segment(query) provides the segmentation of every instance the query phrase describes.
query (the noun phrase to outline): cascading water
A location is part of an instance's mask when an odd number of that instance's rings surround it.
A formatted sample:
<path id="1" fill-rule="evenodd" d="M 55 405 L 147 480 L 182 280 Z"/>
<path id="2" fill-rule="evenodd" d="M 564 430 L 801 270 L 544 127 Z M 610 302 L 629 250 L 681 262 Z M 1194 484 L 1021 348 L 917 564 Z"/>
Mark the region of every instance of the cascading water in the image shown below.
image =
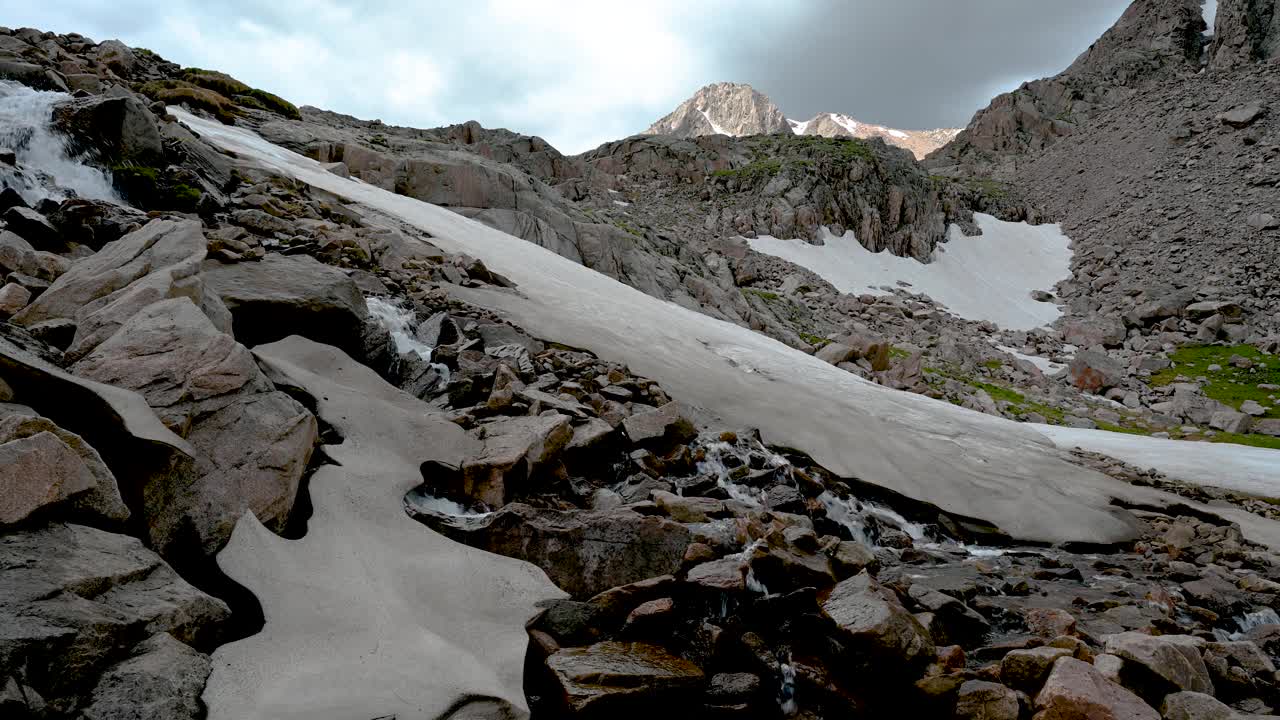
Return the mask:
<path id="1" fill-rule="evenodd" d="M 698 472 L 716 478 L 718 484 L 732 499 L 756 508 L 763 508 L 765 492 L 737 481 L 755 475 L 771 475 L 773 480 L 795 483 L 793 466 L 785 456 L 773 452 L 756 439 L 728 441 L 715 437 L 702 436 L 696 443 L 703 457 L 697 464 Z M 823 505 L 828 518 L 848 530 L 851 537 L 871 547 L 879 546 L 880 528 L 890 527 L 905 533 L 915 542 L 927 544 L 930 536 L 925 525 L 909 521 L 900 514 L 886 507 L 851 497 L 840 497 L 829 491 L 825 491 L 817 497 Z"/>
<path id="2" fill-rule="evenodd" d="M 434 351 L 433 347 L 418 340 L 415 334 L 417 322 L 413 311 L 385 298 L 377 297 L 368 297 L 366 303 L 370 314 L 374 317 L 389 331 L 395 344 L 397 352 L 401 354 L 411 353 L 415 354 L 425 361 L 430 362 Z M 449 379 L 449 369 L 442 364 L 432 363 L 431 365 L 442 377 L 446 384 Z"/>
<path id="3" fill-rule="evenodd" d="M 1280 625 L 1280 614 L 1270 608 L 1264 608 L 1257 611 L 1247 613 L 1234 619 L 1239 629 L 1236 633 L 1220 629 L 1214 629 L 1214 633 L 1219 642 L 1237 641 L 1243 639 L 1245 635 L 1253 629 L 1267 625 Z"/>
<path id="4" fill-rule="evenodd" d="M 83 159 L 69 154 L 65 139 L 54 130 L 52 123 L 53 105 L 72 98 L 63 93 L 34 90 L 13 81 L 0 81 L 0 146 L 15 150 L 17 166 L 13 167 L 0 163 L 0 184 L 18 192 L 28 204 L 33 205 L 44 199 L 62 200 L 72 196 L 123 203 L 113 187 L 110 173 L 85 163 Z"/>

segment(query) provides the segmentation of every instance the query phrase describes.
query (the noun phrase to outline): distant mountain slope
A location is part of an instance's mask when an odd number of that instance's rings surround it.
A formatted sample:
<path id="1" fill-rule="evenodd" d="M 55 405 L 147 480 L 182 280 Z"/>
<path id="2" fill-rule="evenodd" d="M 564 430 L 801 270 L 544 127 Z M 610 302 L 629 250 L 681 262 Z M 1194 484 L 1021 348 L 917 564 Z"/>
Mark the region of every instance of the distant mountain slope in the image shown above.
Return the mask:
<path id="1" fill-rule="evenodd" d="M 815 135 L 827 137 L 850 137 L 864 139 L 875 137 L 882 138 L 886 143 L 907 149 L 919 160 L 949 142 L 960 132 L 960 128 L 945 128 L 925 130 L 903 130 L 865 123 L 845 114 L 825 112 L 819 114 L 807 121 L 787 120 L 793 132 L 800 135 Z"/>
<path id="2" fill-rule="evenodd" d="M 803 122 L 786 118 L 770 98 L 746 84 L 721 82 L 704 86 L 672 112 L 649 127 L 644 134 L 687 138 L 718 134 L 740 136 L 780 133 L 866 139 L 874 137 L 882 138 L 886 143 L 909 150 L 919 159 L 949 142 L 959 133 L 960 129 L 902 130 L 862 122 L 845 114 L 825 112 Z"/>

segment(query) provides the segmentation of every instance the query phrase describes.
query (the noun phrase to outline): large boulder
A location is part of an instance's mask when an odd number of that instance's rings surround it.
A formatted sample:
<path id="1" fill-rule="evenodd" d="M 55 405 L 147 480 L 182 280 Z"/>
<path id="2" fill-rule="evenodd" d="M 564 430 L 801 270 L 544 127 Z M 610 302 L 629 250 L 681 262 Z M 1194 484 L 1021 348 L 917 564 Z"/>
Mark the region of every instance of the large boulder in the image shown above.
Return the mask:
<path id="1" fill-rule="evenodd" d="M 1198 639 L 1188 636 L 1153 636 L 1136 632 L 1126 632 L 1105 637 L 1105 651 L 1124 660 L 1121 677 L 1126 686 L 1144 696 L 1157 701 L 1165 694 L 1182 690 L 1214 694 L 1214 686 L 1197 644 Z"/>
<path id="2" fill-rule="evenodd" d="M 956 720 L 1018 720 L 1020 708 L 1017 692 L 1001 684 L 978 680 L 971 680 L 963 683 L 959 688 L 955 713 Z"/>
<path id="3" fill-rule="evenodd" d="M 24 238 L 7 230 L 1 230 L 0 235 L 0 274 L 19 273 L 50 282 L 54 281 L 68 269 L 70 264 L 65 258 L 45 251 L 38 251 Z"/>
<path id="4" fill-rule="evenodd" d="M 142 101 L 134 96 L 99 96 L 75 100 L 55 106 L 53 113 L 54 126 L 71 139 L 72 152 L 86 154 L 108 166 L 124 163 L 153 167 L 163 165 L 165 156 L 162 140 L 155 116 Z"/>
<path id="5" fill-rule="evenodd" d="M 637 412 L 623 420 L 623 426 L 628 438 L 637 445 L 648 447 L 660 447 L 664 445 L 685 442 L 696 436 L 697 431 L 692 421 L 688 418 L 679 402 L 673 401 L 659 408 Z"/>
<path id="6" fill-rule="evenodd" d="M 586 647 L 561 649 L 550 656 L 546 661 L 560 690 L 564 707 L 575 717 L 600 718 L 621 715 L 627 717 L 643 717 L 647 713 L 669 712 L 671 708 L 684 706 L 690 699 L 693 691 L 702 684 L 705 675 L 698 666 L 656 645 L 613 641 L 599 643 Z"/>
<path id="7" fill-rule="evenodd" d="M 1167 694 L 1161 705 L 1161 714 L 1164 720 L 1243 720 L 1243 716 L 1210 695 L 1188 691 Z"/>
<path id="8" fill-rule="evenodd" d="M 227 264 L 211 260 L 204 264 L 203 275 L 207 286 L 220 297 L 232 314 L 236 339 L 250 347 L 279 340 L 290 335 L 299 335 L 321 343 L 335 346 L 358 358 L 366 357 L 366 322 L 370 316 L 364 298 L 355 282 L 345 274 L 306 255 L 294 256 L 269 254 L 259 262 Z"/>
<path id="9" fill-rule="evenodd" d="M 477 428 L 477 436 L 483 443 L 483 451 L 476 457 L 464 461 L 460 477 L 461 487 L 447 488 L 450 493 L 463 495 L 492 507 L 500 507 L 525 487 L 535 472 L 556 461 L 574 435 L 568 416 L 552 413 L 539 416 L 504 418 Z"/>
<path id="10" fill-rule="evenodd" d="M 855 576 L 838 583 L 821 602 L 822 613 L 835 624 L 853 652 L 868 655 L 875 659 L 889 662 L 894 666 L 923 666 L 934 659 L 935 649 L 932 639 L 927 631 L 912 614 L 905 609 L 892 591 L 880 585 L 866 570 Z"/>
<path id="11" fill-rule="evenodd" d="M 1071 382 L 1077 388 L 1088 392 L 1097 393 L 1108 388 L 1123 386 L 1126 378 L 1125 370 L 1120 364 L 1104 353 L 1091 350 L 1082 350 L 1075 355 L 1068 365 L 1068 375 Z"/>
<path id="12" fill-rule="evenodd" d="M 83 711 L 83 720 L 199 720 L 206 717 L 200 697 L 211 668 L 209 658 L 165 633 L 152 636 L 134 648 L 129 658 L 115 665 L 102 675 L 93 691 L 91 702 Z"/>
<path id="13" fill-rule="evenodd" d="M 586 512 L 537 509 L 521 503 L 512 503 L 495 512 L 464 523 L 441 522 L 439 517 L 409 510 L 420 520 L 460 542 L 495 553 L 525 560 L 542 568 L 553 582 L 576 598 L 587 598 L 608 589 L 661 575 L 672 574 L 679 569 L 692 535 L 684 525 L 662 518 L 641 515 L 626 509 Z"/>
<path id="14" fill-rule="evenodd" d="M 75 263 L 29 306 L 12 319 L 14 323 L 26 325 L 57 318 L 76 318 L 93 302 L 108 297 L 153 273 L 164 274 L 171 279 L 173 285 L 180 285 L 197 273 L 207 247 L 199 222 L 156 219 L 142 228 L 108 244 L 96 254 Z M 186 294 L 196 295 L 195 287 Z"/>
<path id="15" fill-rule="evenodd" d="M 1035 699 L 1035 720 L 1160 720 L 1160 715 L 1139 697 L 1109 680 L 1090 664 L 1070 657 L 1064 657 L 1057 660 L 1047 680 Z"/>
<path id="16" fill-rule="evenodd" d="M 281 530 L 293 506 L 299 482 L 319 436 L 315 416 L 286 394 L 275 390 L 246 348 L 218 329 L 187 297 L 156 302 L 132 317 L 112 336 L 72 367 L 81 376 L 140 392 L 168 426 L 195 447 L 195 476 L 180 484 L 152 481 L 143 490 L 151 541 L 168 556 L 180 550 L 211 554 L 219 549 L 243 511 L 250 510 L 268 527 Z M 178 549 L 175 544 L 195 540 L 199 547 Z"/>
<path id="17" fill-rule="evenodd" d="M 77 698 L 93 689 L 96 677 L 144 637 L 165 633 L 180 641 L 203 647 L 217 642 L 230 612 L 225 604 L 190 585 L 136 538 L 77 525 L 54 525 L 35 531 L 0 536 L 0 623 L 0 678 L 16 676 L 53 706 L 75 707 Z"/>
<path id="18" fill-rule="evenodd" d="M 0 478 L 0 525 L 21 522 L 36 511 L 55 510 L 66 519 L 99 522 L 120 523 L 129 517 L 129 511 L 122 500 L 116 479 L 96 451 L 78 435 L 63 429 L 22 405 L 0 406 L 0 466 L 7 470 Z"/>

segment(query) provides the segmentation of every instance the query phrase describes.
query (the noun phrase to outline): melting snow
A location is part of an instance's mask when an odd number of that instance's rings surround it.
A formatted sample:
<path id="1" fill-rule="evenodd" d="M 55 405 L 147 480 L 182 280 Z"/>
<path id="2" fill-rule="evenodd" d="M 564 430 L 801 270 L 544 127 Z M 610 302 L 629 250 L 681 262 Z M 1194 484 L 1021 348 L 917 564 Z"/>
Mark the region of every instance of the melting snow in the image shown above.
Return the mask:
<path id="1" fill-rule="evenodd" d="M 926 294 L 955 314 L 971 320 L 988 320 L 1006 329 L 1025 330 L 1047 325 L 1062 314 L 1055 304 L 1038 302 L 1031 298 L 1032 290 L 1047 290 L 1070 275 L 1070 241 L 1056 225 L 1031 225 L 1001 221 L 989 215 L 975 214 L 975 220 L 983 232 L 981 236 L 966 237 L 953 225 L 949 242 L 937 246 L 932 263 L 927 264 L 886 252 L 872 253 L 859 243 L 851 230 L 837 238 L 826 232 L 824 245 L 818 246 L 799 240 L 781 240 L 765 235 L 748 241 L 753 249 L 788 260 L 811 270 L 844 293 L 887 294 L 878 287 L 902 281 L 910 283 L 910 291 Z"/>
<path id="2" fill-rule="evenodd" d="M 892 136 L 899 139 L 908 137 L 908 135 L 901 131 L 892 129 L 888 129 L 887 132 Z"/>
<path id="3" fill-rule="evenodd" d="M 1053 375 L 1067 366 L 1063 364 L 1055 362 L 1045 357 L 1025 354 L 1013 348 L 1005 346 L 997 346 L 997 349 L 1010 354 L 1020 359 L 1030 362 L 1047 375 Z"/>
<path id="4" fill-rule="evenodd" d="M 790 119 L 787 119 L 787 121 L 796 135 L 803 135 L 811 122 L 812 121 L 798 121 Z"/>

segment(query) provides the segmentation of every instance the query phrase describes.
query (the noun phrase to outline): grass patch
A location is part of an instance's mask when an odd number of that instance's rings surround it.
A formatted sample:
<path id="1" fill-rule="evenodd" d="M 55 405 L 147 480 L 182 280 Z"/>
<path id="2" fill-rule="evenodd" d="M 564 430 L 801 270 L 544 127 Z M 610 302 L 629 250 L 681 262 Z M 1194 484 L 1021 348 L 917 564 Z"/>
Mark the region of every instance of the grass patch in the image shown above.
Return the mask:
<path id="1" fill-rule="evenodd" d="M 797 335 L 808 344 L 820 348 L 825 346 L 833 342 L 826 338 L 805 332 L 798 332 Z"/>
<path id="2" fill-rule="evenodd" d="M 1217 443 L 1230 443 L 1270 449 L 1280 450 L 1280 438 L 1257 434 L 1241 434 L 1218 432 L 1208 440 Z"/>
<path id="3" fill-rule="evenodd" d="M 776 293 L 755 288 L 743 288 L 742 292 L 746 294 L 750 294 L 760 298 L 766 301 L 776 301 L 780 299 L 780 296 Z"/>
<path id="4" fill-rule="evenodd" d="M 230 100 L 216 91 L 201 87 L 185 81 L 177 80 L 159 80 L 146 83 L 138 88 L 139 92 L 155 100 L 163 101 L 167 104 L 185 104 L 197 109 L 205 110 L 213 114 L 217 119 L 225 124 L 233 124 L 239 112 L 237 106 Z"/>
<path id="5" fill-rule="evenodd" d="M 184 69 L 181 75 L 181 79 L 191 84 L 211 90 L 228 97 L 241 94 L 245 94 L 250 90 L 250 86 L 225 73 L 193 67 Z"/>
<path id="6" fill-rule="evenodd" d="M 1001 368 L 1004 364 L 1001 360 L 995 359 L 991 359 L 980 364 L 987 369 L 996 370 Z"/>
<path id="7" fill-rule="evenodd" d="M 1208 381 L 1203 387 L 1204 395 L 1238 410 L 1244 401 L 1253 400 L 1267 407 L 1266 418 L 1280 418 L 1280 404 L 1270 399 L 1270 395 L 1280 395 L 1280 391 L 1260 389 L 1257 385 L 1264 384 L 1280 385 L 1280 357 L 1265 354 L 1250 345 L 1224 346 L 1184 346 L 1170 354 L 1171 366 L 1152 375 L 1148 384 L 1158 387 L 1178 382 L 1179 375 L 1194 383 L 1198 377 L 1205 377 Z M 1228 362 L 1234 354 L 1253 360 L 1254 366 L 1250 368 L 1238 368 Z M 1221 369 L 1210 371 L 1209 365 L 1218 365 Z M 1266 368 L 1258 367 L 1266 363 Z"/>
<path id="8" fill-rule="evenodd" d="M 1142 428 L 1129 427 L 1108 423 L 1095 418 L 1094 421 L 1098 429 L 1104 430 L 1110 432 L 1114 432 L 1127 434 L 1149 436 L 1152 431 L 1148 429 Z"/>
<path id="9" fill-rule="evenodd" d="M 771 178 L 782 170 L 782 163 L 779 159 L 766 159 L 756 160 L 739 168 L 712 171 L 712 177 L 719 178 L 735 178 L 745 182 L 753 183 L 760 180 Z"/>
<path id="10" fill-rule="evenodd" d="M 274 94 L 260 89 L 252 88 L 242 94 L 252 98 L 262 104 L 269 110 L 290 119 L 301 119 L 301 114 L 296 106 Z"/>
<path id="11" fill-rule="evenodd" d="M 642 232 L 621 219 L 617 219 L 613 221 L 617 227 L 630 234 L 638 238 L 642 238 L 643 240 L 644 235 Z"/>
<path id="12" fill-rule="evenodd" d="M 908 351 L 891 345 L 887 353 L 891 358 L 902 359 L 907 359 L 912 355 Z"/>

